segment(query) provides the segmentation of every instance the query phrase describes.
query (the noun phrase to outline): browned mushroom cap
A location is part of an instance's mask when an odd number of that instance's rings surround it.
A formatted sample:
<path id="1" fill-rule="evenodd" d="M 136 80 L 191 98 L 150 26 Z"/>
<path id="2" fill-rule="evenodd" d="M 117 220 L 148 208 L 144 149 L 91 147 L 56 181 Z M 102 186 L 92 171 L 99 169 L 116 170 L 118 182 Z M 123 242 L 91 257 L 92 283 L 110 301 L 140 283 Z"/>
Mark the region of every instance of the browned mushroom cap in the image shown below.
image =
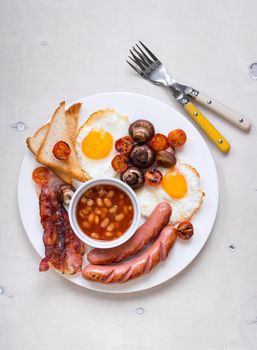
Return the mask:
<path id="1" fill-rule="evenodd" d="M 75 191 L 74 187 L 73 186 L 68 184 L 63 184 L 59 189 L 57 195 L 58 195 L 58 199 L 65 205 L 68 206 L 70 203 L 72 197 Z"/>
<path id="2" fill-rule="evenodd" d="M 145 181 L 144 179 L 144 175 L 141 169 L 134 167 L 129 167 L 125 172 L 120 175 L 120 179 L 124 182 L 128 184 L 132 189 L 136 189 L 141 187 L 143 186 Z"/>
<path id="3" fill-rule="evenodd" d="M 147 120 L 139 119 L 131 124 L 129 128 L 129 133 L 133 140 L 138 143 L 141 143 L 149 141 L 154 136 L 155 130 L 153 124 Z"/>
<path id="4" fill-rule="evenodd" d="M 173 152 L 174 151 L 164 150 L 159 152 L 158 152 L 156 156 L 156 160 L 158 165 L 163 167 L 168 168 L 175 166 L 176 162 L 176 158 Z"/>
<path id="5" fill-rule="evenodd" d="M 142 168 L 144 169 L 149 167 L 154 163 L 155 159 L 155 154 L 151 147 L 149 145 L 145 144 L 141 145 L 136 145 L 132 150 L 129 155 L 129 157 L 133 165 L 137 167 Z"/>

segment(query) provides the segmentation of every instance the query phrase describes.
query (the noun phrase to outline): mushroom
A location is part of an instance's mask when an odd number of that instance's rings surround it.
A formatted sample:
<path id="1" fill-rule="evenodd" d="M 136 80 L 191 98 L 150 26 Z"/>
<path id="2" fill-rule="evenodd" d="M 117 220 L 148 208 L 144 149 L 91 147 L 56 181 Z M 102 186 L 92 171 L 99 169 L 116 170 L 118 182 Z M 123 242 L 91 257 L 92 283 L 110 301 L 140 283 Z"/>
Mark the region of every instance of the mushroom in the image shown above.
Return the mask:
<path id="1" fill-rule="evenodd" d="M 159 152 L 158 152 L 156 156 L 156 160 L 158 165 L 163 167 L 168 168 L 175 166 L 176 162 L 176 158 L 173 151 L 171 150 L 163 150 Z"/>
<path id="2" fill-rule="evenodd" d="M 70 203 L 72 197 L 75 191 L 75 190 L 72 185 L 64 184 L 66 185 L 62 185 L 59 190 L 59 199 L 64 205 L 68 206 Z"/>
<path id="3" fill-rule="evenodd" d="M 155 159 L 155 154 L 151 147 L 149 145 L 145 144 L 143 145 L 136 145 L 132 150 L 129 155 L 129 157 L 133 165 L 137 167 L 142 168 L 144 169 L 149 167 L 154 163 Z"/>
<path id="4" fill-rule="evenodd" d="M 141 169 L 134 167 L 129 167 L 125 172 L 121 174 L 120 179 L 131 187 L 132 189 L 136 189 L 142 187 L 144 184 L 144 175 Z"/>
<path id="5" fill-rule="evenodd" d="M 131 124 L 129 128 L 129 133 L 133 140 L 138 143 L 141 143 L 149 141 L 154 136 L 155 130 L 153 124 L 147 120 L 139 119 Z"/>

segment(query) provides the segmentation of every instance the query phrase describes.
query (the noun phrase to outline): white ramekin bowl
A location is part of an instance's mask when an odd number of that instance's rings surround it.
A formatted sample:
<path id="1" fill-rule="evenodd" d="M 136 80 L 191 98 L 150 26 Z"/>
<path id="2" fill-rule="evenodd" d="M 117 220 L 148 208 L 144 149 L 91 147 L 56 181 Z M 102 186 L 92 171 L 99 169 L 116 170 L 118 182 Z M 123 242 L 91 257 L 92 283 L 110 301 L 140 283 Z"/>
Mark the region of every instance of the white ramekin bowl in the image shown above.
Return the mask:
<path id="1" fill-rule="evenodd" d="M 110 179 L 103 178 L 99 179 L 94 179 L 87 182 L 80 186 L 75 192 L 71 200 L 68 211 L 70 223 L 72 228 L 75 233 L 82 241 L 90 246 L 98 248 L 110 248 L 115 247 L 127 241 L 135 232 L 138 227 L 140 219 L 140 206 L 137 197 L 135 193 L 128 185 L 121 181 L 117 179 Z M 124 234 L 120 237 L 114 240 L 107 241 L 103 240 L 97 240 L 90 237 L 85 234 L 81 229 L 78 224 L 76 216 L 76 210 L 78 202 L 83 193 L 97 185 L 112 185 L 119 188 L 127 194 L 131 201 L 133 206 L 134 214 L 133 220 L 131 225 Z"/>

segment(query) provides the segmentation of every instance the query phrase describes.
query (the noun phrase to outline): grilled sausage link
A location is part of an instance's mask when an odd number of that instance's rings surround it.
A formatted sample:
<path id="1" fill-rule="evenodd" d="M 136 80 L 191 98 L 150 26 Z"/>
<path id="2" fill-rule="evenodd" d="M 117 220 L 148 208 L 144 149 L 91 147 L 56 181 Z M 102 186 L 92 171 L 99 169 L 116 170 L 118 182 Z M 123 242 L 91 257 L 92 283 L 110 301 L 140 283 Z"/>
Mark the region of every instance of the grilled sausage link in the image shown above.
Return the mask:
<path id="1" fill-rule="evenodd" d="M 168 224 L 171 214 L 172 210 L 170 204 L 163 202 L 158 204 L 149 217 L 142 226 L 138 228 L 134 235 L 126 242 L 117 247 L 112 248 L 108 249 L 101 249 L 97 248 L 90 251 L 87 256 L 88 261 L 92 264 L 99 265 L 107 265 L 107 264 L 119 262 L 123 260 L 132 255 L 134 255 L 138 252 L 147 244 L 153 239 L 157 237 L 161 230 Z"/>
<path id="2" fill-rule="evenodd" d="M 177 235 L 177 231 L 172 225 L 168 225 L 164 227 L 156 241 L 140 256 L 123 264 L 110 266 L 105 266 L 95 265 L 89 264 L 82 272 L 82 276 L 87 279 L 93 281 L 99 282 L 107 284 L 116 282 L 123 283 L 147 273 L 161 261 L 165 260 L 167 257 L 169 252 L 176 240 Z"/>

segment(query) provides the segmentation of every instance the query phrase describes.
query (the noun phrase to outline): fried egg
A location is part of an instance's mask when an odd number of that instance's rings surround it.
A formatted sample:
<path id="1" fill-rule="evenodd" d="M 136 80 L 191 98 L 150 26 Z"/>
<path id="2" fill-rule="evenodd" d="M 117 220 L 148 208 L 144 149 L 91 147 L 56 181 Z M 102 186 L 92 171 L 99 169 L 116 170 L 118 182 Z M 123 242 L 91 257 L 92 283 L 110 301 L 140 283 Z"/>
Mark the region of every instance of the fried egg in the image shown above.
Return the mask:
<path id="1" fill-rule="evenodd" d="M 115 141 L 128 133 L 129 123 L 127 116 L 123 116 L 113 109 L 103 109 L 105 110 L 100 110 L 92 114 L 88 119 L 79 129 L 77 136 L 75 145 L 77 157 L 79 161 L 81 168 L 87 172 L 91 178 L 109 177 L 107 178 L 117 177 L 117 174 L 112 167 L 111 162 L 113 158 L 117 153 L 115 150 Z"/>
<path id="2" fill-rule="evenodd" d="M 159 202 L 166 201 L 172 206 L 172 214 L 170 222 L 174 224 L 184 220 L 190 219 L 196 210 L 201 206 L 204 193 L 199 187 L 199 181 L 200 177 L 195 168 L 185 163 L 178 161 L 175 167 L 169 169 L 161 168 L 157 168 L 162 172 L 163 178 L 161 184 L 157 187 L 152 187 L 145 184 L 142 188 L 137 191 L 137 195 L 141 206 L 141 212 L 144 217 L 148 217 Z"/>

